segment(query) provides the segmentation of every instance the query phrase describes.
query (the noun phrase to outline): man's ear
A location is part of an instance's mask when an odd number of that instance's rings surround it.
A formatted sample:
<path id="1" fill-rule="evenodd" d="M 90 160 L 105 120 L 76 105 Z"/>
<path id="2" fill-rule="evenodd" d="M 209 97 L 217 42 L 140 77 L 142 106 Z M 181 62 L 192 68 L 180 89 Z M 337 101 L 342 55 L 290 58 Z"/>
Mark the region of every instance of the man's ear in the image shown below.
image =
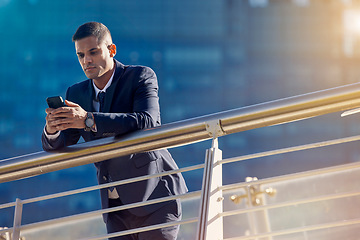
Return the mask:
<path id="1" fill-rule="evenodd" d="M 110 57 L 114 57 L 116 54 L 116 45 L 114 44 L 112 44 L 108 46 L 109 51 L 110 53 Z"/>

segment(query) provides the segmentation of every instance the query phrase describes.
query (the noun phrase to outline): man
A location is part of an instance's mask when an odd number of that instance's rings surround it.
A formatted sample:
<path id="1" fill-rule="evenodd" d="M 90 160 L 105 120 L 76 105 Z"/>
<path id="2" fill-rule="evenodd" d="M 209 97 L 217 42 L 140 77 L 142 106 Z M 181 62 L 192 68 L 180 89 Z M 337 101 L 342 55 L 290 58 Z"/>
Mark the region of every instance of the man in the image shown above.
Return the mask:
<path id="1" fill-rule="evenodd" d="M 160 126 L 160 113 L 158 99 L 158 87 L 156 75 L 150 68 L 139 66 L 126 66 L 114 59 L 116 52 L 116 47 L 112 40 L 110 32 L 105 25 L 95 22 L 89 22 L 80 26 L 73 36 L 77 56 L 80 64 L 85 74 L 89 79 L 73 85 L 67 89 L 65 102 L 67 106 L 55 109 L 47 108 L 46 125 L 42 137 L 43 150 L 50 151 L 77 143 L 81 136 L 86 142 L 104 137 L 126 134 L 131 131 Z M 159 150 L 149 152 L 134 154 L 96 163 L 98 182 L 100 184 L 176 169 L 177 165 L 167 150 Z M 180 173 L 119 186 L 112 189 L 100 189 L 101 199 L 103 208 L 111 207 L 173 195 L 184 194 L 187 190 L 184 180 Z M 180 220 L 181 216 L 180 202 L 176 200 L 107 214 L 103 216 L 109 233 L 156 224 Z M 141 233 L 112 238 L 124 240 L 145 240 L 176 239 L 179 227 L 164 228 Z"/>

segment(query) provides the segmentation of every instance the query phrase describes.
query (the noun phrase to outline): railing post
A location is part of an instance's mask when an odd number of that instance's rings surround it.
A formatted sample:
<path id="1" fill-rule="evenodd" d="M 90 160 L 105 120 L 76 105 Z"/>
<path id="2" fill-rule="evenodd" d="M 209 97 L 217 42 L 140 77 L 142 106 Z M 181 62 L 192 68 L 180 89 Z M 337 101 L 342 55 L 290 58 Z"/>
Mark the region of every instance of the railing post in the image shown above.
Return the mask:
<path id="1" fill-rule="evenodd" d="M 218 163 L 222 158 L 222 151 L 218 147 L 218 139 L 214 137 L 211 149 L 207 149 L 205 163 L 203 179 L 202 190 L 200 202 L 200 207 L 199 220 L 197 232 L 197 240 L 218 240 L 223 239 L 223 219 L 219 215 L 223 210 L 223 201 L 222 190 L 218 187 L 222 186 L 222 165 Z"/>
<path id="2" fill-rule="evenodd" d="M 14 240 L 19 240 L 20 238 L 20 230 L 22 215 L 23 204 L 21 200 L 18 198 L 17 197 L 16 201 L 14 217 L 13 229 L 13 233 L 12 238 Z"/>

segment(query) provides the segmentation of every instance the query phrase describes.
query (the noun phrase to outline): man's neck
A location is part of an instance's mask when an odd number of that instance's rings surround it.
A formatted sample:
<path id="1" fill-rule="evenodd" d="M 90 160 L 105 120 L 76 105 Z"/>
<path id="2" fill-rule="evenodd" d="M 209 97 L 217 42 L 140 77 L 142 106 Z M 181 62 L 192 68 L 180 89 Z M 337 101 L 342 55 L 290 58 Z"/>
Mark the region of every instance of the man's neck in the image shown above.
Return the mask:
<path id="1" fill-rule="evenodd" d="M 101 90 L 105 87 L 108 82 L 113 74 L 113 73 L 115 70 L 115 64 L 114 64 L 111 70 L 104 74 L 104 75 L 97 79 L 93 79 L 94 82 L 97 88 L 99 88 Z"/>

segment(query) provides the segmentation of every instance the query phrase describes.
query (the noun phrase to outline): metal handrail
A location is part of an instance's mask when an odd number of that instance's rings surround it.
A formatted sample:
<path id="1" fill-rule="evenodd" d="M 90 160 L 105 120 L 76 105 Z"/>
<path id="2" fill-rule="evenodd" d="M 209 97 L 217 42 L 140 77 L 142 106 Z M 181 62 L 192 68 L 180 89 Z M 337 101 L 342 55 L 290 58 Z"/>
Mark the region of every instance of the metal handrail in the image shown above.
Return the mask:
<path id="1" fill-rule="evenodd" d="M 200 196 L 200 191 L 197 191 L 177 196 L 172 196 L 118 207 L 93 211 L 41 222 L 34 223 L 23 225 L 19 227 L 22 231 L 56 224 L 95 216 L 99 216 L 104 213 L 137 207 L 175 199 L 175 198 L 186 199 Z M 344 138 L 287 148 L 264 152 L 253 155 L 253 154 L 235 158 L 222 159 L 218 164 L 224 164 L 266 156 L 287 153 L 295 151 L 327 146 L 331 145 L 359 140 L 360 136 L 354 136 L 352 137 Z M 297 204 L 301 204 L 354 196 L 360 195 L 360 192 L 355 191 L 351 192 L 339 193 L 310 198 L 262 206 L 255 208 L 236 210 L 220 213 L 219 215 L 223 217 L 258 211 L 282 207 Z M 330 173 L 358 168 L 360 167 L 360 162 L 355 162 L 355 163 L 314 170 L 259 180 L 255 183 L 260 184 L 265 184 L 295 179 L 317 175 Z M 77 190 L 73 190 L 61 193 L 53 194 L 45 196 L 22 200 L 22 204 L 24 204 L 61 197 L 95 190 L 108 186 L 98 185 L 96 186 L 88 187 Z M 246 187 L 249 183 L 239 183 L 235 184 L 231 184 L 218 187 L 223 191 L 228 191 L 233 189 Z M 201 164 L 187 167 L 174 171 L 181 172 L 196 170 L 202 168 L 204 164 Z M 114 182 L 112 185 L 121 184 L 125 184 L 130 182 L 143 180 L 140 178 L 133 178 L 125 181 Z M 193 218 L 185 221 L 177 222 L 177 224 L 195 223 L 197 218 Z M 0 205 L 0 209 L 2 208 L 14 206 L 16 204 L 12 202 L 11 206 L 7 204 Z M 7 228 L 9 229 L 0 230 L 0 234 L 13 230 L 13 228 Z M 105 235 L 104 236 L 100 236 L 90 239 L 103 239 Z M 169 172 L 161 173 L 162 176 L 173 172 L 170 170 Z M 157 174 L 153 175 L 145 176 L 149 178 L 157 176 Z M 123 235 L 127 234 L 127 232 L 117 233 L 115 234 Z M 286 233 L 276 233 L 280 235 L 288 233 Z M 152 226 L 156 227 L 160 226 Z"/>
<path id="2" fill-rule="evenodd" d="M 200 196 L 200 191 L 194 191 L 183 195 L 173 196 L 142 202 L 106 209 L 97 210 L 64 217 L 35 223 L 26 224 L 21 226 L 21 231 L 25 231 L 31 229 L 35 229 L 40 227 L 49 226 L 65 222 L 68 222 L 85 218 L 89 218 L 95 216 L 99 216 L 104 213 L 137 207 L 175 199 L 177 198 L 182 199 L 194 198 Z M 347 197 L 351 197 L 360 195 L 360 191 L 352 191 L 348 192 L 338 193 L 295 200 L 281 203 L 271 204 L 264 206 L 257 206 L 256 208 L 244 209 L 239 209 L 225 212 L 218 214 L 222 217 L 226 217 L 241 214 L 289 206 L 303 204 Z M 303 172 L 264 179 L 256 181 L 256 184 L 262 185 L 277 182 L 281 182 L 301 178 L 326 174 L 341 171 L 351 170 L 360 167 L 359 161 L 354 163 L 319 169 Z M 249 183 L 241 183 L 225 185 L 220 187 L 222 190 L 226 192 L 230 190 L 246 187 Z M 56 198 L 62 196 L 56 196 L 59 194 L 51 194 L 42 199 L 37 198 L 23 200 L 23 204 L 35 202 L 35 199 L 38 201 L 46 200 Z M 198 218 L 192 218 L 176 223 L 180 224 L 194 223 Z M 0 234 L 13 230 L 13 228 L 0 230 Z M 98 185 L 93 187 L 91 190 L 96 190 L 102 187 Z M 278 235 L 282 235 L 289 234 L 286 232 L 275 233 Z M 105 235 L 104 236 L 100 236 L 90 239 L 103 239 Z M 231 163 L 226 160 L 220 164 Z M 299 233 L 302 228 L 294 230 Z M 127 234 L 126 232 L 122 232 L 121 235 Z M 243 237 L 238 238 L 243 240 Z M 136 231 L 140 229 L 133 229 Z M 328 225 L 323 225 L 324 227 Z"/>
<path id="3" fill-rule="evenodd" d="M 247 130 L 289 122 L 321 115 L 333 112 L 342 111 L 358 107 L 360 106 L 360 83 L 340 87 L 292 97 L 232 110 L 168 124 L 156 128 L 138 131 L 121 137 L 112 137 L 75 145 L 62 149 L 61 152 L 51 153 L 41 152 L 0 161 L 0 183 L 37 175 L 72 167 L 88 164 L 134 153 L 178 146 L 206 140 L 215 136 L 219 136 Z"/>
<path id="4" fill-rule="evenodd" d="M 100 215 L 104 213 L 137 207 L 160 202 L 172 200 L 176 198 L 182 199 L 196 197 L 200 196 L 200 190 L 186 194 L 141 202 L 119 207 L 93 211 L 88 213 L 83 213 L 71 216 L 64 217 L 59 219 L 49 220 L 43 222 L 33 223 L 21 226 L 22 231 L 23 230 L 31 229 L 48 225 L 52 225 L 57 223 L 70 221 Z M 351 137 L 343 138 L 309 144 L 302 145 L 294 147 L 280 149 L 226 159 L 221 160 L 219 164 L 224 164 L 253 159 L 268 156 L 315 148 L 356 141 L 360 140 L 360 135 Z M 97 190 L 111 186 L 120 185 L 143 180 L 154 177 L 157 177 L 174 173 L 174 171 L 167 171 L 159 174 L 146 175 L 146 176 L 128 179 L 106 184 L 92 186 L 38 197 L 22 200 L 23 205 L 36 202 L 46 200 Z M 291 180 L 336 172 L 349 170 L 360 167 L 360 161 L 352 163 L 307 171 L 257 180 L 256 183 L 260 185 Z M 323 200 L 355 195 L 359 195 L 359 192 L 339 194 L 319 197 L 313 199 L 297 200 L 294 202 L 290 202 L 265 206 L 249 209 L 236 210 L 234 211 L 221 213 L 220 216 L 227 216 L 272 208 L 310 202 L 319 200 Z M 231 184 L 218 187 L 223 191 L 229 191 L 235 189 L 240 189 L 245 187 L 250 183 L 244 182 Z M 195 170 L 203 168 L 205 164 L 200 164 L 187 167 L 175 170 L 175 172 L 183 172 Z M 8 208 L 15 206 L 15 202 L 4 204 L 0 204 L 0 209 Z M 13 230 L 9 228 L 6 230 L 0 230 L 0 233 Z"/>
<path id="5" fill-rule="evenodd" d="M 147 175 L 129 179 L 117 181 L 105 184 L 92 186 L 48 195 L 22 200 L 23 204 L 26 204 L 61 197 L 82 193 L 125 184 L 132 182 L 142 181 L 151 178 L 164 176 L 170 174 L 172 174 L 200 169 L 204 167 L 204 164 L 199 164 L 175 170 L 167 171 L 157 174 Z M 321 147 L 330 146 L 338 144 L 347 143 L 360 140 L 360 135 L 330 140 L 291 147 L 273 150 L 252 154 L 230 158 L 224 159 L 219 162 L 219 164 L 224 164 L 264 157 L 304 150 L 306 150 Z M 300 177 L 304 177 L 338 171 L 350 169 L 356 167 L 360 167 L 360 163 L 356 162 L 355 163 L 332 167 L 303 172 L 282 176 L 282 181 L 283 181 Z M 232 188 L 238 188 L 245 187 L 248 183 L 236 183 L 238 184 L 226 185 L 221 187 L 222 190 L 229 190 Z M 274 178 L 259 180 L 260 183 L 265 184 L 278 181 L 276 177 Z M 15 202 L 10 202 L 12 203 L 0 204 L 0 209 L 8 208 L 15 206 Z"/>

